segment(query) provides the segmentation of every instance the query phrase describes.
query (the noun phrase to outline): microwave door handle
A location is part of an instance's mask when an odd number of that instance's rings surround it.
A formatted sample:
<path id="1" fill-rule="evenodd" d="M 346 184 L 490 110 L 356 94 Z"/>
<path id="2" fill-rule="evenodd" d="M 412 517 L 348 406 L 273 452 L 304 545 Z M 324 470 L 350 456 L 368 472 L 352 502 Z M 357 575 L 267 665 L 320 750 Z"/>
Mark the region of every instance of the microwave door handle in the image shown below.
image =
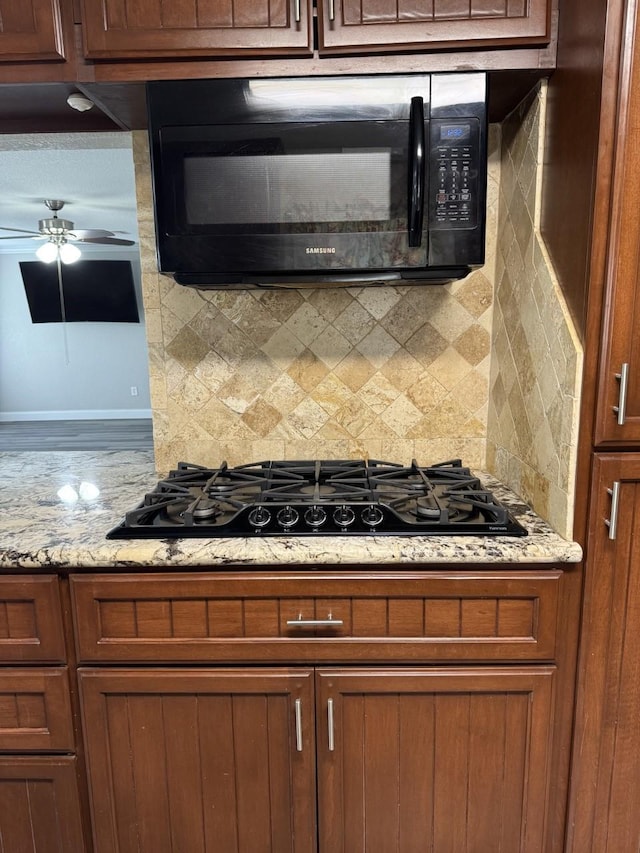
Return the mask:
<path id="1" fill-rule="evenodd" d="M 422 97 L 416 96 L 411 99 L 409 128 L 410 140 L 409 164 L 408 201 L 408 244 L 411 248 L 420 246 L 422 238 L 423 212 L 424 202 L 425 156 L 424 106 Z"/>

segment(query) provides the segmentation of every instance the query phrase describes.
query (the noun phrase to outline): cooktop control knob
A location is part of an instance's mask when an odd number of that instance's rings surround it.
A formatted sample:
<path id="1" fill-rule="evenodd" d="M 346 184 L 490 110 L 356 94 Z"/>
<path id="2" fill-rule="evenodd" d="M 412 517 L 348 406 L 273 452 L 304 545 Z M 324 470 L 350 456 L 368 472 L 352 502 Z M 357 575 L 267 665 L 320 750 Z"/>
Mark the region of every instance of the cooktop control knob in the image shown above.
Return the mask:
<path id="1" fill-rule="evenodd" d="M 382 510 L 378 507 L 374 506 L 369 506 L 363 510 L 361 518 L 362 518 L 363 523 L 372 528 L 376 527 L 383 521 L 384 517 Z"/>
<path id="2" fill-rule="evenodd" d="M 287 505 L 278 511 L 277 516 L 278 525 L 285 529 L 289 529 L 295 526 L 299 519 L 299 513 L 292 507 Z"/>
<path id="3" fill-rule="evenodd" d="M 305 522 L 311 527 L 318 527 L 325 523 L 327 516 L 327 512 L 321 507 L 317 506 L 313 506 L 307 510 L 304 515 Z"/>
<path id="4" fill-rule="evenodd" d="M 336 509 L 333 514 L 333 521 L 340 527 L 345 528 L 350 526 L 355 520 L 355 513 L 350 507 L 343 505 Z"/>
<path id="5" fill-rule="evenodd" d="M 249 524 L 256 528 L 261 528 L 266 526 L 271 519 L 271 514 L 269 510 L 264 507 L 258 506 L 250 511 L 248 518 Z"/>

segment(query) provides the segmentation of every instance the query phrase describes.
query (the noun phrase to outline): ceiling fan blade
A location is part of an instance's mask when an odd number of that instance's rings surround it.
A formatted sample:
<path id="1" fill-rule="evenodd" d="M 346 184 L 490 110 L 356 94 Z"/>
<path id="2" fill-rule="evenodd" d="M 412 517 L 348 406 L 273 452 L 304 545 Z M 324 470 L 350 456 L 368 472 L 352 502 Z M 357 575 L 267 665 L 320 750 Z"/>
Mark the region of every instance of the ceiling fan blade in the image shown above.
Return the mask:
<path id="1" fill-rule="evenodd" d="M 98 229 L 75 229 L 71 232 L 69 232 L 67 236 L 72 240 L 79 240 L 97 237 L 111 237 L 116 236 L 114 232 L 108 230 Z"/>
<path id="2" fill-rule="evenodd" d="M 107 237 L 98 237 L 94 238 L 80 239 L 73 242 L 77 242 L 89 244 L 112 245 L 117 245 L 128 246 L 135 245 L 135 241 L 117 238 Z"/>
<path id="3" fill-rule="evenodd" d="M 0 237 L 0 240 L 7 240 L 28 239 L 44 239 L 43 236 L 35 233 L 33 234 L 29 233 L 25 235 L 5 236 Z"/>
<path id="4" fill-rule="evenodd" d="M 0 231 L 7 231 L 25 234 L 35 236 L 41 236 L 40 232 L 22 229 L 14 228 L 0 227 Z"/>

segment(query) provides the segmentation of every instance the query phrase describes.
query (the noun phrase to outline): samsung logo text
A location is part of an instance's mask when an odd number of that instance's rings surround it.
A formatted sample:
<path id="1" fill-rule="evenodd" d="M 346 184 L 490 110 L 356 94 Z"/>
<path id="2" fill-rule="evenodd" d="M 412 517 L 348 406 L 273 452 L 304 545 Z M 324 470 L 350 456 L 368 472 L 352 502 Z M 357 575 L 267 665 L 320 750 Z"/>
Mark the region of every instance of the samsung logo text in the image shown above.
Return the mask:
<path id="1" fill-rule="evenodd" d="M 334 247 L 306 247 L 306 254 L 336 254 L 336 248 Z"/>

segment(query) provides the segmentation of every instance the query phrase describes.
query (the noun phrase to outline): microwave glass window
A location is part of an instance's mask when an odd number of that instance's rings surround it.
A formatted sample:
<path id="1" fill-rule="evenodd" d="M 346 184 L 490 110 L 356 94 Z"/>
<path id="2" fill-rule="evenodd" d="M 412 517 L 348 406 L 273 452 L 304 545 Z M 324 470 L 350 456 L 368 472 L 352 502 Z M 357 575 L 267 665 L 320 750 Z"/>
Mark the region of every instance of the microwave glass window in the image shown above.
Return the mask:
<path id="1" fill-rule="evenodd" d="M 169 233 L 232 235 L 406 232 L 409 128 L 407 121 L 349 122 L 322 124 L 254 124 L 247 135 L 247 128 L 233 125 L 207 128 L 169 128 L 163 132 L 163 158 L 174 174 L 174 187 L 169 203 Z"/>
<path id="2" fill-rule="evenodd" d="M 387 222 L 391 216 L 391 151 L 366 150 L 359 152 L 294 154 L 233 157 L 187 157 L 184 162 L 184 173 L 187 221 L 190 225 L 268 223 L 282 224 L 372 221 Z"/>

